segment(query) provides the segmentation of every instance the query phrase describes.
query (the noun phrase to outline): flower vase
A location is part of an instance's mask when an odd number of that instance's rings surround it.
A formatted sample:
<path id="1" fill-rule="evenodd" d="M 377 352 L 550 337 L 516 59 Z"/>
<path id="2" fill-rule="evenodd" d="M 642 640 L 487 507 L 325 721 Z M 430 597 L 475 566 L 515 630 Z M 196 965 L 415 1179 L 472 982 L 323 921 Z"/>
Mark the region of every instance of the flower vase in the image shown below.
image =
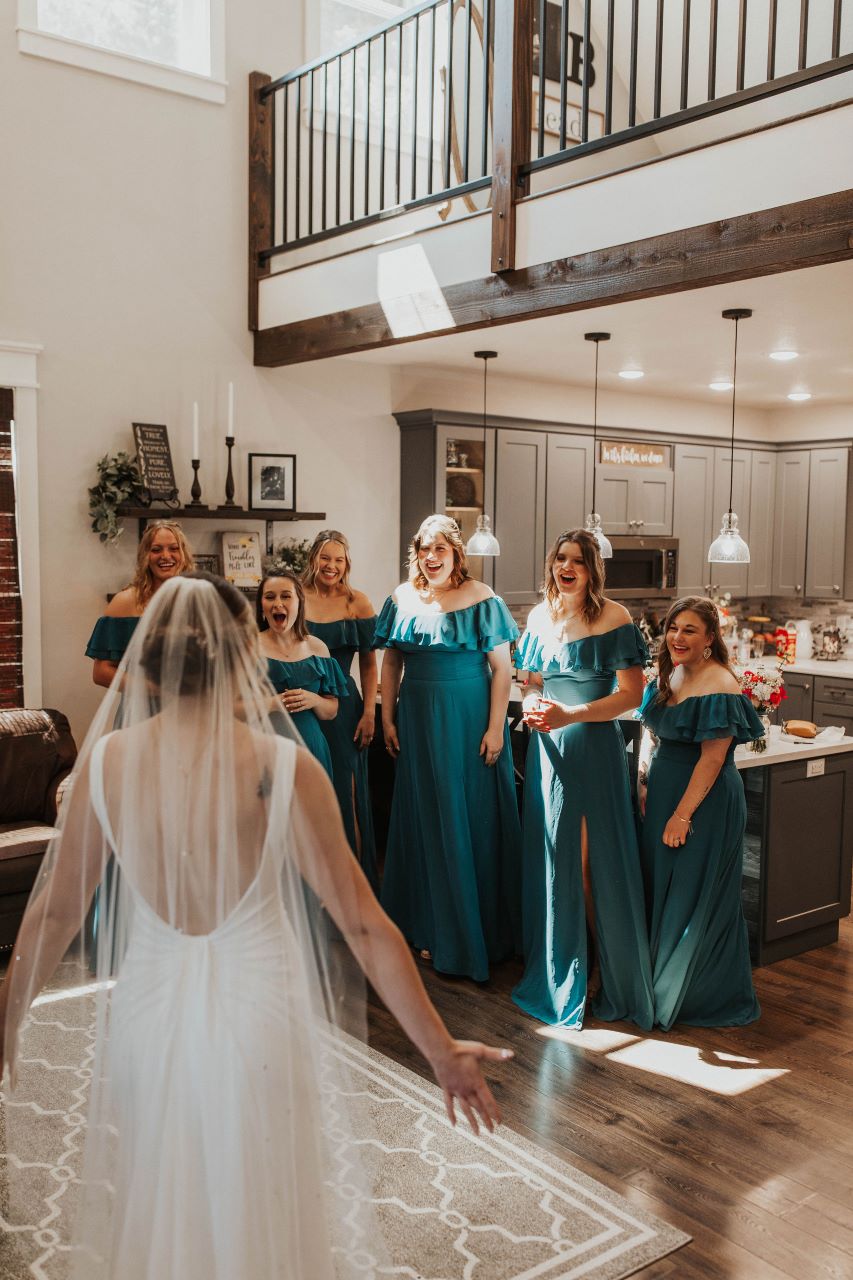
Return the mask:
<path id="1" fill-rule="evenodd" d="M 771 723 L 770 716 L 767 712 L 763 712 L 758 715 L 764 729 L 764 736 L 753 740 L 748 743 L 748 749 L 755 753 L 765 753 L 768 747 Z"/>

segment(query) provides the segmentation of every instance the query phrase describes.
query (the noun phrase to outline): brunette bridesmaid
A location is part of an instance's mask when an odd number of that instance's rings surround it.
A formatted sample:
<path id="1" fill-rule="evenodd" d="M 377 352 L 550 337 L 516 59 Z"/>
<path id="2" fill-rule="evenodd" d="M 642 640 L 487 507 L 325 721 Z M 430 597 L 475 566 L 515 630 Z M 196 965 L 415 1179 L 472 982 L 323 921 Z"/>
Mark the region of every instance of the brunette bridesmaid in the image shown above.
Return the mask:
<path id="1" fill-rule="evenodd" d="M 527 754 L 523 813 L 524 857 L 523 903 L 525 972 L 512 997 L 522 1009 L 546 1023 L 575 1028 L 582 1026 L 589 991 L 595 1016 L 609 1021 L 627 1019 L 648 1030 L 653 1024 L 653 1003 L 640 862 L 623 735 L 615 720 L 641 703 L 647 647 L 625 608 L 604 596 L 604 568 L 595 538 L 583 529 L 562 532 L 548 551 L 543 601 L 532 610 L 515 656 L 516 665 L 527 673 L 530 689 L 524 700 L 525 722 L 533 731 Z"/>
<path id="2" fill-rule="evenodd" d="M 330 752 L 333 780 L 350 845 L 373 886 L 378 891 L 376 852 L 368 780 L 368 749 L 375 733 L 375 707 L 378 681 L 376 656 L 372 649 L 376 620 L 374 608 L 367 596 L 350 585 L 351 559 L 348 539 L 338 530 L 328 529 L 318 533 L 309 552 L 308 565 L 302 577 L 305 593 L 305 614 L 309 633 L 322 640 L 345 674 L 349 696 L 342 701 L 336 718 L 320 722 Z M 357 653 L 361 693 L 350 672 Z"/>
<path id="3" fill-rule="evenodd" d="M 332 777 L 332 761 L 328 745 L 320 726 L 338 714 L 339 699 L 349 695 L 342 671 L 323 642 L 308 633 L 305 618 L 305 596 L 300 578 L 286 568 L 273 566 L 265 575 L 258 588 L 256 598 L 256 617 L 260 633 L 259 642 L 262 655 L 266 658 L 269 677 L 283 707 L 290 715 L 306 746 Z"/>
<path id="4" fill-rule="evenodd" d="M 746 804 L 742 781 L 733 760 L 735 745 L 761 737 L 764 729 L 731 668 L 715 604 L 703 597 L 686 597 L 673 603 L 666 617 L 657 678 L 647 689 L 639 715 L 657 743 L 645 776 L 645 741 L 640 766 L 640 807 L 643 812 L 642 853 L 648 906 L 656 1023 L 667 1031 L 675 1022 L 699 1026 L 744 1025 L 761 1016 L 752 981 L 747 929 L 742 910 L 741 890 Z"/>
<path id="5" fill-rule="evenodd" d="M 435 515 L 424 521 L 410 545 L 409 576 L 385 603 L 377 623 L 375 644 L 385 649 L 381 675 L 383 732 L 387 749 L 397 762 L 381 902 L 409 941 L 439 971 L 486 981 L 492 965 L 517 951 L 520 835 L 507 721 L 511 677 L 510 644 L 519 633 L 504 603 L 489 587 L 471 578 L 458 525 L 447 516 Z"/>
<path id="6" fill-rule="evenodd" d="M 139 543 L 134 577 L 130 585 L 118 592 L 109 603 L 104 615 L 97 620 L 86 649 L 86 656 L 93 659 L 93 679 L 96 684 L 109 687 L 138 622 L 148 603 L 165 581 L 195 568 L 192 551 L 180 525 L 172 521 L 158 520 L 148 524 Z"/>

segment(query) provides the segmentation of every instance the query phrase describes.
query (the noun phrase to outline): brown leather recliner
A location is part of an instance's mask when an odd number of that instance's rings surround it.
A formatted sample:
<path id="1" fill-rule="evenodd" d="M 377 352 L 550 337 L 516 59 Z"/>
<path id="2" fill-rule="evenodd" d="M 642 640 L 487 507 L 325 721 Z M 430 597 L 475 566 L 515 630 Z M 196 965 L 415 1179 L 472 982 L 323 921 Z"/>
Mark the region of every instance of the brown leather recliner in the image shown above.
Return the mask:
<path id="1" fill-rule="evenodd" d="M 68 721 L 59 711 L 16 709 L 0 710 L 0 951 L 11 948 L 56 820 L 58 790 L 73 766 L 77 752 Z"/>

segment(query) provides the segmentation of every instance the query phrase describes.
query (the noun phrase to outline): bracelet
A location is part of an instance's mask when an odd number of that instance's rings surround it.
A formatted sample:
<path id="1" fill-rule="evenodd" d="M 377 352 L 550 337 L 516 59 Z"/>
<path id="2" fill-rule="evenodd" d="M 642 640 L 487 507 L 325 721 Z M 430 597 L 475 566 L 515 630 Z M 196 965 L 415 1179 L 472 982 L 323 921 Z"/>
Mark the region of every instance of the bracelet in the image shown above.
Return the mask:
<path id="1" fill-rule="evenodd" d="M 673 816 L 683 823 L 685 823 L 687 827 L 688 834 L 693 834 L 693 830 L 692 821 L 690 818 L 685 818 L 680 815 L 676 812 Z"/>

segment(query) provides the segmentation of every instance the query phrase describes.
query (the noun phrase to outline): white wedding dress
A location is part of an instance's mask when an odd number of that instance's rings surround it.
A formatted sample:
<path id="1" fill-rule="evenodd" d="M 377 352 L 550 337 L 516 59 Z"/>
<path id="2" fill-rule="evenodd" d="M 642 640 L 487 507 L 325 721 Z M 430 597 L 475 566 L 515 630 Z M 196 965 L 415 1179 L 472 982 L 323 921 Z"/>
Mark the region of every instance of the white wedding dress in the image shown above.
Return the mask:
<path id="1" fill-rule="evenodd" d="M 211 932 L 192 935 L 176 930 L 156 912 L 124 872 L 123 891 L 129 896 L 127 946 L 109 1002 L 109 1047 L 106 1055 L 101 1118 L 112 1131 L 112 1205 L 97 1197 L 84 1214 L 80 1235 L 86 1241 L 109 1240 L 109 1255 L 79 1255 L 75 1274 L 84 1280 L 274 1280 L 330 1280 L 334 1274 L 327 1208 L 321 1110 L 315 1072 L 322 1067 L 300 948 L 282 904 L 280 868 L 266 837 L 256 876 L 233 910 Z M 293 785 L 296 744 L 279 738 L 269 824 L 287 824 Z M 112 831 L 104 795 L 103 766 L 109 735 L 95 743 L 91 769 L 92 804 L 107 841 L 122 867 L 122 850 Z"/>

